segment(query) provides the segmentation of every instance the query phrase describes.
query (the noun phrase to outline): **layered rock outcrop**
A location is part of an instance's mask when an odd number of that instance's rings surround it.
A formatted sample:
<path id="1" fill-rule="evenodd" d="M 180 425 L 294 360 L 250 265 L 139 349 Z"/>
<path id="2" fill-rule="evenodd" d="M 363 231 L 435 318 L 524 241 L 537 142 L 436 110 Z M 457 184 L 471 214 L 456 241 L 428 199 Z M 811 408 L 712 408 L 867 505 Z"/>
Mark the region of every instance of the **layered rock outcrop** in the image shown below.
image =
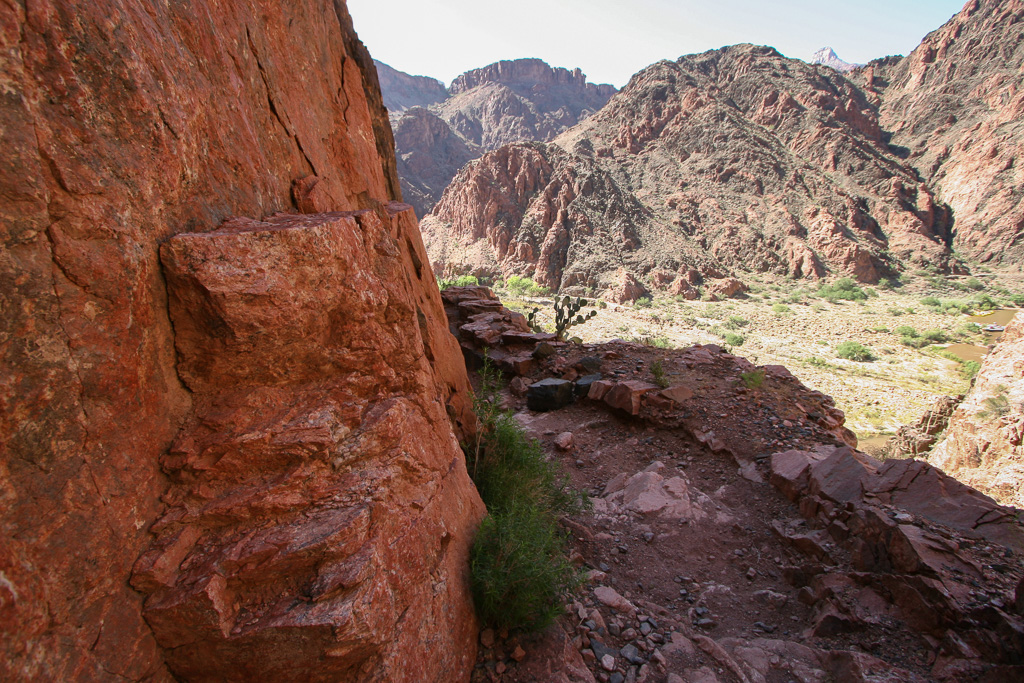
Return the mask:
<path id="1" fill-rule="evenodd" d="M 544 284 L 571 292 L 598 292 L 610 287 L 613 274 L 623 267 L 645 283 L 666 289 L 695 270 L 706 277 L 747 270 L 773 272 L 799 278 L 819 278 L 830 272 L 872 282 L 915 263 L 950 264 L 948 212 L 887 145 L 877 116 L 877 103 L 835 70 L 784 58 L 771 48 L 740 45 L 655 64 L 642 71 L 600 111 L 547 145 L 514 144 L 489 153 L 460 172 L 424 225 L 435 267 L 442 271 L 487 271 L 495 275 L 527 274 Z"/>
<path id="2" fill-rule="evenodd" d="M 929 462 L 962 481 L 992 496 L 1004 504 L 1024 508 L 1024 447 L 1021 442 L 1024 437 L 1024 320 L 1019 314 L 1009 325 L 994 350 L 985 357 L 971 390 L 953 413 L 944 436 L 927 457 Z"/>
<path id="3" fill-rule="evenodd" d="M 91 680 L 250 679 L 273 672 L 286 679 L 320 680 L 343 671 L 355 681 L 389 674 L 406 661 L 418 680 L 451 680 L 463 674 L 475 651 L 464 572 L 467 531 L 483 510 L 466 477 L 452 434 L 467 409 L 467 383 L 455 343 L 447 343 L 440 301 L 410 211 L 387 203 L 400 198 L 391 134 L 373 67 L 341 0 L 152 3 L 100 1 L 0 5 L 0 126 L 5 154 L 0 170 L 0 355 L 0 617 L 0 678 L 7 680 Z M 310 218 L 262 218 L 295 210 L 359 212 Z M 353 284 L 384 282 L 384 289 L 352 292 Z M 413 642 L 432 618 L 445 623 Z M 354 325 L 376 325 L 373 337 Z"/>
<path id="4" fill-rule="evenodd" d="M 881 125 L 892 134 L 891 142 L 956 215 L 954 247 L 971 257 L 988 263 L 1015 266 L 1024 259 L 1024 170 L 1018 162 L 1024 152 L 1024 3 L 1019 0 L 969 0 L 958 15 L 930 35 L 905 59 L 871 62 L 859 77 L 881 96 Z"/>
<path id="5" fill-rule="evenodd" d="M 540 59 L 521 59 L 500 62 L 464 73 L 453 82 L 445 99 L 429 106 L 430 112 L 413 109 L 399 113 L 391 106 L 403 193 L 421 217 L 430 211 L 452 179 L 465 163 L 487 151 L 512 142 L 551 139 L 602 107 L 616 90 L 611 86 L 588 83 L 582 71 L 551 67 Z M 407 86 L 388 75 L 382 83 L 386 99 L 409 100 Z M 429 103 L 416 103 L 426 107 Z"/>

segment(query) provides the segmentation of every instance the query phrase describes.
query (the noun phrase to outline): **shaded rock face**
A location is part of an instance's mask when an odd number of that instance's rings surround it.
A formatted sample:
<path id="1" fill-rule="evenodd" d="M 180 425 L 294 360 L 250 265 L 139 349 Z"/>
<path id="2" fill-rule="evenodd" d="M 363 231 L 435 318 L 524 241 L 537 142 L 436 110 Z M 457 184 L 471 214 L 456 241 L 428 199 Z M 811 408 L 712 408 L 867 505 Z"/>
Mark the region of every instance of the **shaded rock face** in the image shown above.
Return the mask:
<path id="1" fill-rule="evenodd" d="M 384 106 L 391 112 L 400 112 L 413 107 L 426 107 L 444 101 L 448 96 L 448 91 L 440 81 L 430 77 L 410 75 L 395 69 L 377 60 L 374 60 L 383 97 Z"/>
<path id="2" fill-rule="evenodd" d="M 953 413 L 945 434 L 928 456 L 929 462 L 962 481 L 990 495 L 1004 504 L 1024 507 L 1024 449 L 1021 442 L 1024 437 L 1024 320 L 1018 315 L 1010 322 L 994 350 L 986 356 L 970 391 Z"/>
<path id="3" fill-rule="evenodd" d="M 950 206 L 956 218 L 955 247 L 979 261 L 1016 266 L 1024 257 L 1024 171 L 1019 162 L 1024 149 L 1024 3 L 1020 0 L 972 0 L 944 26 L 928 35 L 917 49 L 903 59 L 871 62 L 860 77 L 881 95 L 881 125 L 892 134 L 891 143 L 936 191 L 938 199 Z"/>
<path id="4" fill-rule="evenodd" d="M 462 74 L 453 83 L 445 99 L 417 104 L 429 108 L 434 116 L 417 110 L 401 111 L 391 107 L 403 193 L 421 217 L 431 210 L 448 184 L 465 163 L 484 152 L 513 142 L 551 139 L 602 107 L 616 90 L 612 86 L 590 84 L 579 69 L 553 68 L 536 58 L 500 62 Z M 390 77 L 382 81 L 385 98 L 407 98 L 397 81 L 394 95 L 389 91 Z"/>
<path id="5" fill-rule="evenodd" d="M 448 412 L 465 416 L 467 381 L 456 349 L 446 349 L 440 301 L 409 211 L 388 215 L 382 204 L 400 198 L 390 129 L 369 55 L 358 41 L 343 1 L 314 0 L 284 3 L 247 0 L 216 7 L 200 2 L 99 1 L 0 5 L 0 124 L 5 160 L 0 166 L 0 352 L 6 369 L 0 376 L 0 674 L 3 680 L 170 680 L 161 646 L 191 642 L 223 679 L 230 663 L 277 671 L 285 660 L 296 678 L 361 662 L 356 681 L 409 656 L 424 676 L 450 681 L 473 654 L 473 639 L 427 657 L 400 639 L 384 646 L 404 605 L 416 621 L 433 608 L 447 646 L 472 629 L 459 565 L 467 525 L 481 510 L 454 456 Z M 239 271 L 208 292 L 192 331 L 173 334 L 158 246 L 179 232 L 194 234 L 167 248 L 171 279 L 202 271 L 198 236 L 236 215 L 259 217 L 297 209 L 372 213 L 298 228 L 271 222 L 233 237 L 247 253 L 210 250 L 222 270 L 271 263 L 260 249 L 271 246 L 281 272 Z M 353 335 L 345 311 L 321 319 L 312 309 L 351 301 L 316 290 L 337 274 L 302 266 L 295 248 L 303 239 L 310 256 L 347 243 L 351 265 L 390 263 L 388 297 L 352 304 L 363 316 L 382 316 L 380 335 L 401 331 L 403 352 L 371 367 L 423 368 L 417 349 L 440 366 L 432 373 L 348 381 L 346 357 L 397 347 L 396 339 Z M 293 320 L 314 320 L 319 348 L 290 328 L 262 338 L 260 327 Z M 209 678 L 185 648 L 168 656 L 171 668 L 185 677 Z M 403 558 L 381 546 L 393 528 L 388 513 L 405 520 Z M 360 622 L 361 602 L 374 590 L 383 616 Z M 406 576 L 401 591 L 382 571 L 403 568 L 436 572 Z M 405 435 L 388 442 L 402 419 L 410 434 L 433 435 L 408 449 Z M 310 616 L 307 633 L 289 627 L 289 606 Z M 144 552 L 134 583 L 149 595 L 146 621 L 141 596 L 127 584 L 133 565 Z M 329 630 L 352 638 L 327 650 Z M 348 272 L 349 281 L 377 280 L 382 274 Z M 364 492 L 369 481 L 389 483 L 386 491 Z M 173 301 L 193 289 L 179 282 Z M 346 390 L 355 408 L 339 408 Z M 222 232 L 208 244 L 227 244 Z"/>
<path id="6" fill-rule="evenodd" d="M 424 224 L 436 269 L 460 272 L 484 267 L 499 275 L 523 274 L 573 293 L 607 288 L 622 264 L 641 281 L 654 283 L 653 270 L 683 275 L 694 269 L 703 275 L 749 270 L 815 279 L 831 272 L 871 282 L 915 263 L 948 264 L 949 216 L 913 171 L 891 152 L 878 123 L 877 103 L 835 70 L 784 58 L 771 48 L 741 45 L 655 64 L 642 71 L 599 112 L 556 139 L 553 145 L 514 145 L 491 152 L 462 170 Z M 668 290 L 671 276 L 658 285 Z"/>

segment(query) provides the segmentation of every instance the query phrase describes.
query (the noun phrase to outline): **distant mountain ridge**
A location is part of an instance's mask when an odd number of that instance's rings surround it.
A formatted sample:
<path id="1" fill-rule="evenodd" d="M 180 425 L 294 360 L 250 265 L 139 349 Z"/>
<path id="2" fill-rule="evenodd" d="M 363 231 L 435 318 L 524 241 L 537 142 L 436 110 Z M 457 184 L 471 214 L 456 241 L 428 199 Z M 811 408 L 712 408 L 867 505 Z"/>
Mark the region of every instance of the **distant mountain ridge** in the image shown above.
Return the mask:
<path id="1" fill-rule="evenodd" d="M 430 211 L 454 176 L 466 163 L 487 151 L 513 142 L 552 139 L 602 107 L 617 90 L 612 86 L 589 83 L 582 71 L 550 66 L 540 59 L 520 59 L 499 62 L 461 74 L 442 95 L 434 84 L 443 88 L 439 82 L 427 83 L 379 63 L 378 70 L 385 103 L 389 108 L 396 141 L 397 161 L 404 199 L 422 216 Z"/>
<path id="2" fill-rule="evenodd" d="M 422 226 L 434 266 L 445 272 L 471 272 L 495 276 L 528 275 L 544 285 L 573 294 L 598 295 L 613 288 L 621 277 L 632 278 L 647 288 L 693 297 L 695 284 L 746 271 L 771 272 L 796 278 L 819 278 L 833 272 L 871 283 L 914 265 L 950 266 L 949 216 L 914 171 L 891 151 L 879 126 L 876 103 L 840 73 L 786 58 L 770 47 L 739 45 L 653 64 L 640 72 L 601 110 L 547 144 L 519 143 L 496 149 L 462 169 Z"/>
<path id="3" fill-rule="evenodd" d="M 828 66 L 843 73 L 848 73 L 864 65 L 850 63 L 840 59 L 832 48 L 826 46 L 815 52 L 810 63 Z"/>
<path id="4" fill-rule="evenodd" d="M 385 107 L 391 112 L 400 112 L 415 106 L 424 107 L 444 101 L 448 96 L 448 91 L 444 84 L 434 78 L 423 76 L 414 76 L 397 70 L 381 62 L 374 60 L 383 97 Z"/>

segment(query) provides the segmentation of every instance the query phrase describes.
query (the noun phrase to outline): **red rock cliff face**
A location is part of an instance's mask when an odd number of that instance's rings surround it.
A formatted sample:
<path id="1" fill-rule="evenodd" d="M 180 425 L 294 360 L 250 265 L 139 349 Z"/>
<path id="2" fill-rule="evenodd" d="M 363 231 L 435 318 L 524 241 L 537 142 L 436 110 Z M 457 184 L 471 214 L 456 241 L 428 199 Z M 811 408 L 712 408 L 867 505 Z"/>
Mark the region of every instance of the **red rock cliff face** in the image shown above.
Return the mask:
<path id="1" fill-rule="evenodd" d="M 873 62 L 865 72 L 866 80 L 882 94 L 881 123 L 893 133 L 892 144 L 904 148 L 908 161 L 937 192 L 938 197 L 952 208 L 956 219 L 954 246 L 974 259 L 1014 267 L 1024 259 L 1024 174 L 1019 160 L 1024 152 L 1024 3 L 1020 0 L 970 0 L 955 17 L 925 38 L 920 46 L 898 63 Z"/>
<path id="2" fill-rule="evenodd" d="M 390 131 L 369 57 L 355 35 L 344 2 L 242 0 L 228 5 L 95 0 L 0 4 L 0 125 L 5 153 L 0 169 L 0 349 L 5 367 L 0 379 L 0 677 L 6 680 L 168 680 L 171 672 L 192 680 L 251 680 L 255 674 L 306 680 L 395 678 L 404 661 L 420 680 L 452 680 L 467 672 L 473 657 L 472 618 L 464 581 L 466 534 L 482 510 L 458 456 L 449 418 L 468 420 L 465 371 L 451 338 L 410 210 L 388 202 L 399 198 Z M 231 215 L 260 217 L 294 210 L 356 212 L 306 218 L 236 219 L 209 233 Z M 141 553 L 134 581 L 147 600 L 128 587 L 129 574 Z M 179 335 L 175 338 L 168 311 L 168 286 Z"/>

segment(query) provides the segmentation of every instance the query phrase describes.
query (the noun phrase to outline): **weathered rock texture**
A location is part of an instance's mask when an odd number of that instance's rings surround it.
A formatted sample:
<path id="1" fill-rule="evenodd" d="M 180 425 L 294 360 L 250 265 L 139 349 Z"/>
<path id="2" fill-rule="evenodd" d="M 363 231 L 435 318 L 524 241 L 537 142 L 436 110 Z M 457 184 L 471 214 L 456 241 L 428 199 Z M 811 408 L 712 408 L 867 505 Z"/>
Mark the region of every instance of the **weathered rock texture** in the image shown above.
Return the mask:
<path id="1" fill-rule="evenodd" d="M 550 140 L 603 106 L 615 91 L 612 86 L 590 84 L 579 69 L 552 68 L 539 59 L 520 59 L 500 62 L 467 72 L 455 79 L 448 91 L 448 97 L 430 106 L 430 113 L 415 109 L 392 114 L 403 193 L 421 217 L 429 212 L 458 171 L 470 160 L 484 152 L 512 142 L 534 140 Z M 407 98 L 407 86 L 388 77 L 381 81 L 385 100 Z"/>
<path id="2" fill-rule="evenodd" d="M 1024 258 L 1024 170 L 1019 161 L 1024 152 L 1024 3 L 1020 0 L 969 0 L 961 11 L 944 26 L 928 35 L 917 49 L 904 59 L 873 62 L 862 72 L 862 79 L 882 95 L 881 123 L 925 182 L 933 187 L 939 199 L 950 206 L 955 216 L 954 247 L 977 260 L 1017 267 Z"/>
<path id="3" fill-rule="evenodd" d="M 451 379 L 434 375 L 427 358 L 459 359 L 455 340 L 438 324 L 439 298 L 419 282 L 412 258 L 423 249 L 401 249 L 418 235 L 411 206 L 393 203 L 388 211 L 274 216 L 261 221 L 233 219 L 214 232 L 181 234 L 162 247 L 181 375 L 196 397 L 196 409 L 162 461 L 174 484 L 164 498 L 169 508 L 153 527 L 158 540 L 137 563 L 132 584 L 149 596 L 144 610 L 175 674 L 189 679 L 356 680 L 460 680 L 474 663 L 470 644 L 476 635 L 472 604 L 466 591 L 469 544 L 482 507 L 470 482 L 443 402 Z"/>
<path id="4" fill-rule="evenodd" d="M 545 285 L 575 293 L 604 291 L 622 267 L 646 285 L 670 291 L 730 272 L 767 271 L 799 278 L 819 278 L 830 272 L 872 282 L 914 263 L 949 264 L 949 215 L 915 173 L 890 151 L 878 122 L 877 103 L 835 70 L 784 58 L 771 48 L 740 45 L 655 64 L 642 71 L 600 111 L 547 145 L 518 143 L 492 151 L 461 171 L 423 225 L 436 270 L 528 275 Z"/>
<path id="5" fill-rule="evenodd" d="M 439 81 L 430 77 L 410 75 L 395 69 L 375 59 L 374 64 L 376 68 L 385 107 L 391 112 L 400 112 L 413 107 L 426 107 L 444 101 L 448 96 L 448 92 L 444 85 Z"/>
<path id="6" fill-rule="evenodd" d="M 930 462 L 960 480 L 992 496 L 1004 504 L 1024 508 L 1024 447 L 1021 442 L 1024 437 L 1024 320 L 1019 314 L 1007 327 L 995 349 L 986 356 L 971 390 L 954 412 L 944 437 L 928 456 Z"/>
<path id="7" fill-rule="evenodd" d="M 852 71 L 862 65 L 847 62 L 839 57 L 832 48 L 826 46 L 816 51 L 812 57 L 811 64 L 818 64 L 830 67 L 838 71 L 845 73 Z"/>
<path id="8" fill-rule="evenodd" d="M 440 301 L 409 211 L 388 215 L 381 204 L 400 198 L 391 135 L 371 60 L 354 34 L 344 2 L 330 0 L 148 3 L 129 0 L 0 4 L 0 128 L 4 153 L 0 177 L 0 523 L 0 678 L 6 680 L 170 680 L 162 646 L 172 670 L 189 679 L 240 680 L 288 667 L 282 677 L 316 680 L 345 667 L 365 664 L 352 677 L 369 679 L 408 656 L 418 679 L 453 680 L 473 656 L 473 638 L 448 647 L 472 628 L 460 569 L 468 526 L 481 511 L 456 455 L 444 403 L 464 415 L 466 382 L 455 346 L 446 347 Z M 201 236 L 232 215 L 261 217 L 297 210 L 371 212 L 295 223 L 277 219 Z M 198 307 L 177 317 L 180 378 L 158 246 L 179 232 L 165 249 L 177 307 L 191 291 Z M 416 633 L 426 610 L 446 626 L 415 645 L 391 635 L 397 626 Z M 156 546 L 141 559 L 135 584 L 150 594 L 146 623 L 141 596 L 127 585 L 132 566 L 153 542 L 149 526 L 159 517 Z M 386 277 L 388 290 L 322 292 L 326 282 L 376 282 Z M 378 335 L 354 333 L 352 315 L 374 321 Z M 352 358 L 377 357 L 366 369 L 349 376 Z M 384 268 L 380 271 L 334 273 L 327 265 Z M 427 373 L 419 349 L 442 367 Z M 360 603 L 375 593 L 372 621 Z M 338 257 L 312 266 L 304 260 L 320 254 Z M 394 548 L 384 540 L 404 520 Z M 406 432 L 426 436 L 409 448 Z"/>

